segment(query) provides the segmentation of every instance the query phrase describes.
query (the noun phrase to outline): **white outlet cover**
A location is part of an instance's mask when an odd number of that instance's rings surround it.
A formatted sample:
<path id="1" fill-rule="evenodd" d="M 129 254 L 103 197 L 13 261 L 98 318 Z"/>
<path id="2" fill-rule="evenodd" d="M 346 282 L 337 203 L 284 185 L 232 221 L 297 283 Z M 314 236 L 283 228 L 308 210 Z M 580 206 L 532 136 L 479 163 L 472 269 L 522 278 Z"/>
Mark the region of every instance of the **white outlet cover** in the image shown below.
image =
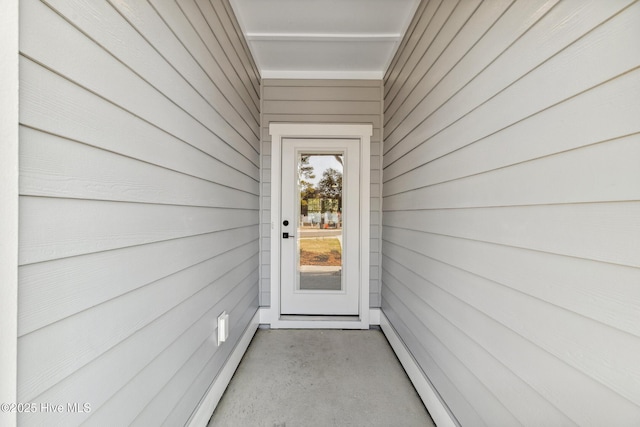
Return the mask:
<path id="1" fill-rule="evenodd" d="M 218 318 L 217 327 L 218 334 L 217 332 L 217 342 L 219 346 L 223 342 L 225 342 L 228 337 L 229 333 L 229 317 L 225 310 Z"/>

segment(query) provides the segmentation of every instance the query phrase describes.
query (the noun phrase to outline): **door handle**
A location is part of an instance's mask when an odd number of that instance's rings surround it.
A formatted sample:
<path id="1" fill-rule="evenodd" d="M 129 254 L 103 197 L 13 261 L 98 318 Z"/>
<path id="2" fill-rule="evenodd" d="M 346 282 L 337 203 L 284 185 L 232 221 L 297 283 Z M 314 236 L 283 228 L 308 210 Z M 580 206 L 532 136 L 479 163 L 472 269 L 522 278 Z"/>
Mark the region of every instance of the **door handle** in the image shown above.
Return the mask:
<path id="1" fill-rule="evenodd" d="M 296 237 L 292 235 L 291 235 L 287 232 L 283 232 L 282 235 L 283 239 L 286 239 Z"/>

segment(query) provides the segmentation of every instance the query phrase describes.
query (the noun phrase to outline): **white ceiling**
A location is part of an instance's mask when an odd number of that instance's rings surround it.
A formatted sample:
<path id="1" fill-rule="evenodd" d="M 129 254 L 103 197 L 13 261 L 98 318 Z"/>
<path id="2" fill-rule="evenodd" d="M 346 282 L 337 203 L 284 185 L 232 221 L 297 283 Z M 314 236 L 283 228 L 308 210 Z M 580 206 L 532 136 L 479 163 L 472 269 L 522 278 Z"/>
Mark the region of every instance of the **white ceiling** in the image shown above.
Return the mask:
<path id="1" fill-rule="evenodd" d="M 382 79 L 418 6 L 420 0 L 230 0 L 235 13 L 263 78 L 326 78 L 349 79 Z"/>

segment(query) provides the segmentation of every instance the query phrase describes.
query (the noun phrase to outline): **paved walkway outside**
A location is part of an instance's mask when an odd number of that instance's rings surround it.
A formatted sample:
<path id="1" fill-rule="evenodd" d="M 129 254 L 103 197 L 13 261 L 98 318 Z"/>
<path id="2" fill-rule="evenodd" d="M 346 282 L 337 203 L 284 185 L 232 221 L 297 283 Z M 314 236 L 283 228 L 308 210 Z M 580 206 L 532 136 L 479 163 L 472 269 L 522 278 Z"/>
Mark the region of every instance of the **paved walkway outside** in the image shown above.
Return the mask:
<path id="1" fill-rule="evenodd" d="M 435 426 L 381 331 L 377 330 L 275 330 L 259 329 L 210 421 L 209 426 L 325 427 L 335 426 Z"/>

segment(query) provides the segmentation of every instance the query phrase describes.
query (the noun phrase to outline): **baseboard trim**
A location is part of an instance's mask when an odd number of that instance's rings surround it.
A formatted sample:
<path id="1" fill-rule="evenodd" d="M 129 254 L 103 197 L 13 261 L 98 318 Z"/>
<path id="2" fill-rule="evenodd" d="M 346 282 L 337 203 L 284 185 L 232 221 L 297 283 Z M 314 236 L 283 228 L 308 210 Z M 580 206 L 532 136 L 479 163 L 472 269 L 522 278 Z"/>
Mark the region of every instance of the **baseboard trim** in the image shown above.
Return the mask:
<path id="1" fill-rule="evenodd" d="M 381 309 L 379 308 L 370 308 L 369 313 L 369 319 L 370 325 L 374 325 L 378 326 L 380 325 L 381 313 Z"/>
<path id="2" fill-rule="evenodd" d="M 380 325 L 383 332 L 417 391 L 435 423 L 440 427 L 458 427 L 459 425 L 441 401 L 429 379 L 425 375 L 385 315 L 383 311 L 379 310 L 380 320 Z"/>
<path id="3" fill-rule="evenodd" d="M 191 427 L 206 427 L 212 415 L 227 387 L 250 343 L 259 325 L 260 319 L 260 310 L 258 310 L 253 317 L 216 378 L 192 416 L 187 425 Z"/>

